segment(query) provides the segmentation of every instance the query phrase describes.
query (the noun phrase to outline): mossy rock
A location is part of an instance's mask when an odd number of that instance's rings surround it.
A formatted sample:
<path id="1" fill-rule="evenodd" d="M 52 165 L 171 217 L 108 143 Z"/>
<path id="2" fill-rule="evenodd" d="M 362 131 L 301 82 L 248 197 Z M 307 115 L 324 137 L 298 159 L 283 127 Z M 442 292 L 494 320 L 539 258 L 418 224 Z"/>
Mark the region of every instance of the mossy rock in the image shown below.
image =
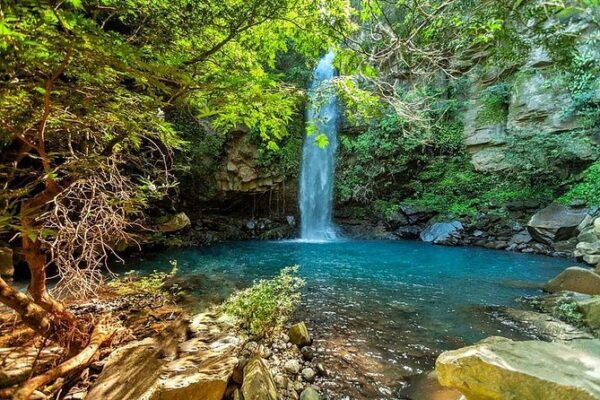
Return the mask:
<path id="1" fill-rule="evenodd" d="M 277 400 L 277 391 L 275 383 L 270 371 L 263 359 L 259 357 L 252 358 L 244 368 L 244 375 L 242 388 L 242 392 L 244 400 Z"/>
<path id="2" fill-rule="evenodd" d="M 303 321 L 290 327 L 288 334 L 290 338 L 290 342 L 300 347 L 311 344 L 311 338 L 306 325 Z"/>

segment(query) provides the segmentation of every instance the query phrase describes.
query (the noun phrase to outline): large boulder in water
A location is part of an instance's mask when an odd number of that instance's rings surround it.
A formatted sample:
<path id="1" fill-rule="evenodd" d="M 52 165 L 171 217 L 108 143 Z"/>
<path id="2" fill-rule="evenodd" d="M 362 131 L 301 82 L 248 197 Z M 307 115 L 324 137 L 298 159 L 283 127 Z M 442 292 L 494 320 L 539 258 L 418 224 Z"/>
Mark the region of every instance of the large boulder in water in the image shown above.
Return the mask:
<path id="1" fill-rule="evenodd" d="M 590 400 L 600 398 L 600 341 L 595 339 L 585 339 L 559 342 L 526 341 L 518 342 L 503 338 L 490 338 L 478 344 L 452 351 L 441 353 L 436 362 L 436 372 L 439 380 L 442 385 L 458 389 L 470 400 L 538 399 L 551 400 Z"/>
<path id="2" fill-rule="evenodd" d="M 578 234 L 577 228 L 580 223 L 584 220 L 587 215 L 587 209 L 572 209 L 562 205 L 556 204 L 552 204 L 534 214 L 528 223 L 527 228 L 532 237 L 539 242 L 547 244 L 551 244 L 558 241 L 566 240 Z"/>
<path id="3" fill-rule="evenodd" d="M 566 290 L 581 293 L 593 295 L 600 295 L 600 275 L 593 270 L 579 267 L 569 267 L 547 283 L 543 290 L 553 293 Z"/>
<path id="4" fill-rule="evenodd" d="M 424 230 L 420 233 L 420 237 L 422 241 L 427 242 L 432 242 L 437 244 L 441 244 L 445 243 L 454 235 L 458 233 L 463 230 L 463 225 L 458 221 L 454 221 L 450 222 L 442 222 L 434 223 L 430 225 Z"/>

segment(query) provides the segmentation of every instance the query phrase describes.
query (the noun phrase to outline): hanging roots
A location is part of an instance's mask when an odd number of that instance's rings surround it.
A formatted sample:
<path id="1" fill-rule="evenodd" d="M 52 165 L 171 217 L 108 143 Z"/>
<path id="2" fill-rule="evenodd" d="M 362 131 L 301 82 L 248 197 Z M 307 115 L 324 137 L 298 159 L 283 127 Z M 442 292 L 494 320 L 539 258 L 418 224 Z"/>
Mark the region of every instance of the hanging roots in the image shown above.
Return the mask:
<path id="1" fill-rule="evenodd" d="M 112 255 L 119 258 L 115 250 L 116 246 L 128 243 L 137 243 L 130 233 L 133 227 L 142 227 L 135 219 L 139 201 L 136 197 L 136 188 L 129 178 L 122 175 L 119 169 L 120 163 L 114 156 L 98 163 L 96 170 L 92 175 L 81 177 L 55 198 L 50 211 L 41 217 L 45 233 L 41 239 L 50 250 L 51 258 L 57 269 L 60 280 L 52 292 L 58 296 L 71 296 L 77 298 L 84 298 L 95 294 L 104 279 L 102 271 Z"/>

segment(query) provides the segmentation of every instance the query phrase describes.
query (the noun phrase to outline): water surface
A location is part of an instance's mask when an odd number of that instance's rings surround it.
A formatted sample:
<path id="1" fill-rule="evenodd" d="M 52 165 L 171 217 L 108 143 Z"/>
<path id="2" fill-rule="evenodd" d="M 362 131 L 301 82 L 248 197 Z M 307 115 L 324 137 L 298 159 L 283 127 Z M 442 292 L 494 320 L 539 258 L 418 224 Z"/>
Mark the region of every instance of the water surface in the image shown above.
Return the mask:
<path id="1" fill-rule="evenodd" d="M 402 390 L 410 378 L 432 368 L 435 358 L 441 351 L 461 347 L 493 334 L 522 339 L 525 335 L 510 324 L 496 319 L 481 306 L 502 306 L 519 307 L 514 298 L 539 293 L 535 286 L 543 283 L 571 264 L 569 260 L 476 248 L 435 246 L 421 242 L 403 241 L 342 241 L 318 244 L 289 241 L 285 242 L 232 242 L 205 248 L 197 248 L 168 251 L 134 262 L 146 270 L 169 268 L 168 260 L 177 260 L 180 274 L 199 298 L 198 308 L 220 301 L 237 289 L 249 286 L 256 279 L 273 277 L 284 266 L 297 264 L 307 283 L 298 317 L 307 320 L 311 328 L 316 331 L 317 345 L 328 350 L 322 357 L 335 374 L 328 384 L 332 392 L 346 394 L 353 398 L 402 398 Z"/>

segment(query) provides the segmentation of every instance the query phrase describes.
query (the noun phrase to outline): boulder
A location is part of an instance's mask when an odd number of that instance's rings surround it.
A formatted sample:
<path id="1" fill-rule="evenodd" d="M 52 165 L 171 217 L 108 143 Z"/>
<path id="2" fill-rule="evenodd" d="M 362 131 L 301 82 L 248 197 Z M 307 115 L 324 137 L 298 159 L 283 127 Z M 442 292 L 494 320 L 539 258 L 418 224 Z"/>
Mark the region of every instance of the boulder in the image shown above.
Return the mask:
<path id="1" fill-rule="evenodd" d="M 112 353 L 108 358 L 102 371 L 88 393 L 86 399 L 93 400 L 186 400 L 195 399 L 201 392 L 203 400 L 222 400 L 229 381 L 238 362 L 237 354 L 241 346 L 241 340 L 231 332 L 232 328 L 219 317 L 201 313 L 188 328 L 194 337 L 179 344 L 176 335 L 166 334 L 156 338 L 149 338 L 131 343 Z"/>
<path id="2" fill-rule="evenodd" d="M 304 380 L 310 383 L 314 382 L 314 381 L 316 377 L 316 371 L 311 368 L 305 368 L 301 370 L 301 375 Z"/>
<path id="3" fill-rule="evenodd" d="M 419 228 L 413 225 L 407 225 L 409 226 L 404 226 L 397 229 L 394 233 L 394 235 L 398 236 L 399 238 L 406 239 L 418 239 L 421 232 Z"/>
<path id="4" fill-rule="evenodd" d="M 579 242 L 576 247 L 574 254 L 576 257 L 581 258 L 586 262 L 590 264 L 595 265 L 600 261 L 600 240 L 593 242 Z"/>
<path id="5" fill-rule="evenodd" d="M 584 300 L 576 302 L 578 310 L 583 316 L 584 322 L 586 326 L 590 328 L 593 333 L 597 335 L 600 333 L 600 296 L 594 296 L 594 297 Z"/>
<path id="6" fill-rule="evenodd" d="M 290 327 L 288 334 L 291 342 L 292 343 L 300 347 L 311 344 L 311 338 L 306 325 L 303 321 Z"/>
<path id="7" fill-rule="evenodd" d="M 242 387 L 242 392 L 244 400 L 277 400 L 277 389 L 273 378 L 264 360 L 258 357 L 254 357 L 246 366 L 244 369 L 244 377 Z"/>
<path id="8" fill-rule="evenodd" d="M 286 361 L 283 366 L 284 370 L 289 373 L 294 375 L 300 373 L 301 369 L 301 364 L 298 360 L 294 359 L 292 359 Z"/>
<path id="9" fill-rule="evenodd" d="M 524 230 L 524 231 L 514 234 L 508 243 L 511 244 L 523 244 L 530 243 L 532 239 L 531 234 L 530 236 L 529 232 Z"/>
<path id="10" fill-rule="evenodd" d="M 568 323 L 562 321 L 547 314 L 526 310 L 512 309 L 510 308 L 502 311 L 502 313 L 513 321 L 523 326 L 524 330 L 534 333 L 536 337 L 551 341 L 560 340 L 590 339 L 593 338 L 589 333 Z"/>
<path id="11" fill-rule="evenodd" d="M 432 218 L 436 213 L 433 211 L 423 208 L 415 206 L 407 205 L 401 205 L 400 208 L 401 210 L 408 219 L 409 224 L 416 224 L 426 222 Z"/>
<path id="12" fill-rule="evenodd" d="M 576 235 L 578 225 L 583 221 L 587 214 L 587 210 L 583 209 L 571 209 L 562 205 L 552 204 L 547 207 L 539 211 L 533 215 L 528 224 L 527 228 L 532 237 L 537 241 L 547 244 L 551 244 L 555 242 L 568 239 Z"/>
<path id="13" fill-rule="evenodd" d="M 436 372 L 440 383 L 445 386 L 456 388 L 470 400 L 538 399 L 551 400 L 564 400 L 568 399 L 589 400 L 600 398 L 600 341 L 595 339 L 583 339 L 566 342 L 514 341 L 502 338 L 491 338 L 475 345 L 442 353 L 436 361 Z"/>
<path id="14" fill-rule="evenodd" d="M 191 226 L 191 222 L 189 218 L 185 213 L 181 212 L 167 219 L 163 222 L 158 225 L 158 230 L 163 233 L 171 233 L 180 231 Z"/>
<path id="15" fill-rule="evenodd" d="M 581 230 L 581 231 L 577 237 L 577 241 L 579 242 L 592 243 L 599 241 L 600 241 L 600 237 L 595 233 L 595 230 L 593 226 L 589 226 L 585 228 Z"/>
<path id="16" fill-rule="evenodd" d="M 569 267 L 563 271 L 557 276 L 548 282 L 544 288 L 545 291 L 553 293 L 564 290 L 593 295 L 600 295 L 600 275 L 593 270 L 579 267 Z"/>
<path id="17" fill-rule="evenodd" d="M 0 276 L 4 276 L 11 277 L 14 275 L 13 254 L 13 250 L 8 247 L 0 247 Z"/>
<path id="18" fill-rule="evenodd" d="M 594 231 L 596 235 L 600 237 L 600 217 L 594 220 Z"/>
<path id="19" fill-rule="evenodd" d="M 451 222 L 442 222 L 434 223 L 428 226 L 425 230 L 421 232 L 420 237 L 422 241 L 426 242 L 441 243 L 445 242 L 449 240 L 453 234 L 456 234 L 463 230 L 463 225 L 458 221 L 453 221 Z"/>

